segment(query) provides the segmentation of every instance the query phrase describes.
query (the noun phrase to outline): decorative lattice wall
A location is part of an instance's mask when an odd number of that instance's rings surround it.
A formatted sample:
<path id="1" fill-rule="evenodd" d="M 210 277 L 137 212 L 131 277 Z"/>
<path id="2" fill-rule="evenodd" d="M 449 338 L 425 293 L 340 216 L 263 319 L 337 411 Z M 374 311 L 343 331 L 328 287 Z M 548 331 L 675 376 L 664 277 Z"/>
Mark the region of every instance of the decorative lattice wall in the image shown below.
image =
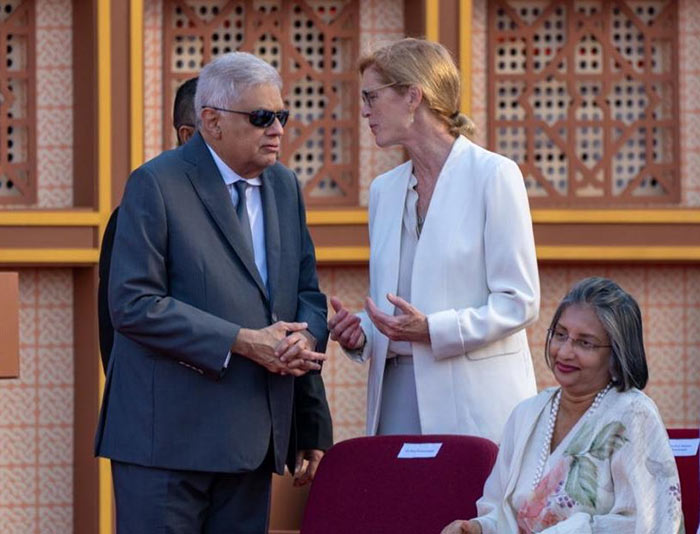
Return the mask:
<path id="1" fill-rule="evenodd" d="M 518 162 L 522 168 L 529 194 L 535 205 L 578 204 L 611 205 L 668 202 L 677 202 L 680 198 L 678 112 L 677 2 L 669 0 L 495 0 L 488 2 L 489 32 L 489 116 L 492 120 L 489 136 L 490 146 Z"/>
<path id="2" fill-rule="evenodd" d="M 350 0 L 267 0 L 225 1 L 201 0 L 165 0 L 163 7 L 164 47 L 163 80 L 165 109 L 170 111 L 176 88 L 183 80 L 193 76 L 214 57 L 233 50 L 249 51 L 264 59 L 278 69 L 283 79 L 285 104 L 293 111 L 282 142 L 283 162 L 295 171 L 303 184 L 308 205 L 355 205 L 357 201 L 358 82 L 355 67 L 357 58 L 359 13 L 358 3 Z M 174 144 L 170 113 L 164 113 L 165 147 Z"/>
<path id="3" fill-rule="evenodd" d="M 36 200 L 35 107 L 35 46 L 34 37 L 35 31 L 34 2 L 29 0 L 0 0 L 0 204 L 31 204 Z"/>

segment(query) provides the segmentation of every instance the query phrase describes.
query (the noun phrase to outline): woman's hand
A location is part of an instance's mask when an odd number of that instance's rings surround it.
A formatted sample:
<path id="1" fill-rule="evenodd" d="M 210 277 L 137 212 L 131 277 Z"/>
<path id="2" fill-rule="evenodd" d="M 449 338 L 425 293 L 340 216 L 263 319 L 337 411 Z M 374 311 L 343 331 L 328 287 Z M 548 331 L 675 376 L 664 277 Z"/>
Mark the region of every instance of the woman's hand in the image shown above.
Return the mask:
<path id="1" fill-rule="evenodd" d="M 444 528 L 441 532 L 441 534 L 482 534 L 481 526 L 479 522 L 474 520 L 464 521 L 466 520 L 455 520 Z"/>
<path id="2" fill-rule="evenodd" d="M 363 347 L 366 339 L 360 323 L 360 318 L 348 311 L 337 297 L 331 297 L 330 301 L 333 308 L 336 313 L 328 322 L 328 327 L 331 339 L 338 342 L 346 349 L 353 350 L 357 350 Z"/>
<path id="3" fill-rule="evenodd" d="M 383 312 L 379 309 L 370 297 L 366 297 L 366 304 L 365 308 L 370 318 L 379 331 L 388 337 L 391 341 L 408 341 L 430 343 L 430 337 L 427 316 L 423 314 L 408 302 L 401 298 L 392 294 L 387 294 L 387 299 L 403 313 L 396 315 L 390 315 Z"/>

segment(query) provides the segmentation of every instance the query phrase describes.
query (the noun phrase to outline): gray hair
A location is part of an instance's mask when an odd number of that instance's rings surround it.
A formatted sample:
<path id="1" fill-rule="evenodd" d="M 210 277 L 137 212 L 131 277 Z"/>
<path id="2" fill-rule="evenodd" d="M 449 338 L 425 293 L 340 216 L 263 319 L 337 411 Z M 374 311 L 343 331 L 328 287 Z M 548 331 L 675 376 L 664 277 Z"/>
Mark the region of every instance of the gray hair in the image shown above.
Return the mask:
<path id="1" fill-rule="evenodd" d="M 545 357 L 547 364 L 551 368 L 549 349 L 552 333 L 565 309 L 574 304 L 587 304 L 592 307 L 610 340 L 611 348 L 610 370 L 613 382 L 619 391 L 625 391 L 633 387 L 643 390 L 648 380 L 648 370 L 644 346 L 641 312 L 636 300 L 613 281 L 599 277 L 590 277 L 578 282 L 561 301 L 552 319 L 545 343 Z"/>
<path id="2" fill-rule="evenodd" d="M 204 106 L 213 106 L 225 108 L 235 101 L 242 92 L 252 87 L 262 85 L 274 85 L 282 90 L 282 80 L 276 69 L 261 59 L 247 52 L 231 52 L 218 57 L 204 67 L 199 75 L 194 102 L 196 113 L 197 127 L 201 126 L 201 111 Z"/>

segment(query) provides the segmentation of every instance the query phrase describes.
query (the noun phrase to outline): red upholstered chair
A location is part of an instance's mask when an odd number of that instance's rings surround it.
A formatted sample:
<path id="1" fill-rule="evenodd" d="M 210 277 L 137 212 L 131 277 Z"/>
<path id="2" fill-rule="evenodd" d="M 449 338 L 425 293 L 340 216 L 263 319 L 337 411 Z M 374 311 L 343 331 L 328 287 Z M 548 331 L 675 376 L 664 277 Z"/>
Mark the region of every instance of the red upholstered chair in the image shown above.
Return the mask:
<path id="1" fill-rule="evenodd" d="M 681 485 L 682 506 L 685 520 L 685 531 L 689 534 L 695 534 L 699 524 L 700 508 L 700 461 L 697 453 L 693 456 L 676 456 L 675 460 L 678 468 Z M 668 429 L 669 438 L 674 439 L 693 438 L 697 439 L 699 436 L 699 429 Z"/>
<path id="2" fill-rule="evenodd" d="M 467 519 L 476 516 L 476 500 L 482 495 L 483 485 L 494 464 L 499 449 L 493 442 L 479 437 L 451 435 L 405 435 L 357 438 L 338 443 L 327 452 L 320 465 L 308 498 L 301 530 L 301 534 L 354 534 L 358 533 L 405 534 L 419 534 L 436 533 L 452 520 L 459 518 Z M 435 458 L 396 458 L 404 443 L 443 443 Z"/>

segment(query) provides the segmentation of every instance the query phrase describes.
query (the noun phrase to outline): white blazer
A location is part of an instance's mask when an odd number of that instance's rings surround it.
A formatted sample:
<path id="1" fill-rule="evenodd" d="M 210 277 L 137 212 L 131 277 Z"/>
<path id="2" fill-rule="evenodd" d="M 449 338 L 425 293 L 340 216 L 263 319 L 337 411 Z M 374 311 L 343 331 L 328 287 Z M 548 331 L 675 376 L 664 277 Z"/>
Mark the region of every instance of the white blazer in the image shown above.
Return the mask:
<path id="1" fill-rule="evenodd" d="M 447 433 L 476 435 L 499 441 L 508 415 L 519 401 L 536 394 L 534 371 L 524 328 L 536 320 L 540 302 L 538 274 L 531 219 L 522 173 L 513 161 L 484 149 L 461 136 L 456 140 L 438 178 L 415 254 L 411 284 L 412 304 L 428 317 L 431 343 L 412 343 L 418 405 L 422 434 Z M 370 296 L 385 313 L 394 314 L 394 308 L 386 298 L 387 293 L 397 293 L 402 219 L 412 162 L 408 161 L 375 179 L 371 185 L 369 206 L 370 260 Z M 367 434 L 373 435 L 377 432 L 384 369 L 389 339 L 375 328 L 365 312 L 360 314 L 367 341 L 362 352 L 346 353 L 353 359 L 370 362 L 367 396 Z"/>

